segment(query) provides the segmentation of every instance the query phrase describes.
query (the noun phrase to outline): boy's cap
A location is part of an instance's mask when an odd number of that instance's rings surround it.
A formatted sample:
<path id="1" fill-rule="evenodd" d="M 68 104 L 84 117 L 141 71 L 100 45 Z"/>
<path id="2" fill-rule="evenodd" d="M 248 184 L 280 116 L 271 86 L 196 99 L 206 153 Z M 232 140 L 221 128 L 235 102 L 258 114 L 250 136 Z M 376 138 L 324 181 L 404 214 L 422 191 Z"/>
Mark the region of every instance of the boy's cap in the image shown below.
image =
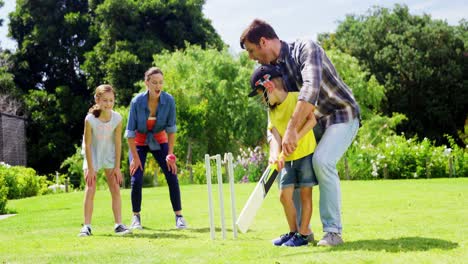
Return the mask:
<path id="1" fill-rule="evenodd" d="M 264 88 L 263 83 L 264 85 L 264 82 L 272 80 L 273 78 L 283 76 L 277 67 L 278 66 L 270 65 L 263 65 L 255 69 L 255 70 L 252 75 L 251 78 L 250 82 L 252 90 L 249 94 L 248 96 L 251 97 L 257 95 L 257 89 L 260 88 Z"/>

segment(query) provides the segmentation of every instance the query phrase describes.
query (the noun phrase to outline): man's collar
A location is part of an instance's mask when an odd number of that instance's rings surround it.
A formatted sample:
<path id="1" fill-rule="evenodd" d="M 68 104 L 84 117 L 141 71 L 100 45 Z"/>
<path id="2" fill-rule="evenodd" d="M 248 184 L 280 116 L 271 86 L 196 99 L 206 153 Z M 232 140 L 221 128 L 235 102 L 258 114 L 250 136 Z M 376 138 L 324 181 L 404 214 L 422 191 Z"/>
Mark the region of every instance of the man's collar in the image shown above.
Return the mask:
<path id="1" fill-rule="evenodd" d="M 281 44 L 280 53 L 277 59 L 274 63 L 275 64 L 281 64 L 286 62 L 286 59 L 289 54 L 289 45 L 285 42 L 281 40 L 280 39 Z"/>

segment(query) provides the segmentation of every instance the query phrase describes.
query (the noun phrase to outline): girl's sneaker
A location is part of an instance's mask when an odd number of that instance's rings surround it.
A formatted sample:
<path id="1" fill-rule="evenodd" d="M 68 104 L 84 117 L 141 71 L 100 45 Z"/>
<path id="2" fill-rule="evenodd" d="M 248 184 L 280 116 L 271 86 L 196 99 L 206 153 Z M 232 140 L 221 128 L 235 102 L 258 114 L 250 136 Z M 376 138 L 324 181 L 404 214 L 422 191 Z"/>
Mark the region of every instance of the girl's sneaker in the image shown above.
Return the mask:
<path id="1" fill-rule="evenodd" d="M 125 226 L 126 225 L 120 224 L 116 226 L 114 230 L 117 235 L 124 235 L 133 233 Z"/>
<path id="2" fill-rule="evenodd" d="M 291 239 L 281 245 L 284 246 L 295 247 L 302 246 L 306 246 L 308 243 L 307 236 L 306 238 L 302 237 L 303 236 L 299 233 L 296 233 L 295 235 L 291 237 Z"/>
<path id="3" fill-rule="evenodd" d="M 91 228 L 85 225 L 83 225 L 82 230 L 81 228 L 79 235 L 78 233 L 78 237 L 83 237 L 90 236 L 92 235 L 91 230 Z"/>

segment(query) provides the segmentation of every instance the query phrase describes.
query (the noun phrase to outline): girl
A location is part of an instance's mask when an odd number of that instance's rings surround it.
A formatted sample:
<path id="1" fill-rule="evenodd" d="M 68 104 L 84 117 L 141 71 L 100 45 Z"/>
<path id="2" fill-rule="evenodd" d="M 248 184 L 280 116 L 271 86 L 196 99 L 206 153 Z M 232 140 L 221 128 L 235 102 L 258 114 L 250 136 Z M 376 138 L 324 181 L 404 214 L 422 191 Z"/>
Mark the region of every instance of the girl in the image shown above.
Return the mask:
<path id="1" fill-rule="evenodd" d="M 85 119 L 85 127 L 83 144 L 83 148 L 85 153 L 83 166 L 86 183 L 84 205 L 84 224 L 78 236 L 91 236 L 91 219 L 93 211 L 93 203 L 96 190 L 96 174 L 102 168 L 104 169 L 112 199 L 112 207 L 115 223 L 114 232 L 120 235 L 124 235 L 132 232 L 126 226 L 122 224 L 121 215 L 121 206 L 120 185 L 122 182 L 122 175 L 120 169 L 121 147 L 122 119 L 120 114 L 112 110 L 115 102 L 115 93 L 111 85 L 101 85 L 96 88 L 95 95 L 95 100 L 96 104 L 90 109 L 88 114 Z"/>
<path id="2" fill-rule="evenodd" d="M 172 96 L 162 90 L 163 86 L 163 73 L 159 68 L 153 67 L 146 71 L 145 76 L 145 83 L 147 90 L 135 96 L 131 102 L 126 132 L 125 137 L 127 138 L 130 152 L 129 158 L 130 164 L 131 186 L 131 197 L 133 212 L 132 224 L 130 228 L 135 229 L 142 229 L 140 213 L 141 209 L 142 195 L 143 174 L 147 153 L 150 152 L 156 160 L 161 168 L 164 174 L 169 187 L 170 194 L 170 198 L 175 216 L 176 228 L 182 229 L 188 227 L 182 215 L 180 191 L 177 175 L 176 156 L 173 154 L 175 142 L 176 124 L 176 117 L 175 102 Z"/>

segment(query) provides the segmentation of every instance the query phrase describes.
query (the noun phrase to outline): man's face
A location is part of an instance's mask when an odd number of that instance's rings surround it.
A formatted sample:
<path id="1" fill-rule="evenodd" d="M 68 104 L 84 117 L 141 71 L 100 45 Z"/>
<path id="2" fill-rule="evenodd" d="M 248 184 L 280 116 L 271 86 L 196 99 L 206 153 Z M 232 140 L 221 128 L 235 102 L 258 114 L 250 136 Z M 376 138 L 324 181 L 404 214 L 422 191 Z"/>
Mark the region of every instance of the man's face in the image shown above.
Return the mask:
<path id="1" fill-rule="evenodd" d="M 260 64 L 269 64 L 272 60 L 268 46 L 268 42 L 265 38 L 261 38 L 259 44 L 254 44 L 246 40 L 244 43 L 245 48 L 249 55 L 250 59 L 255 60 Z"/>

